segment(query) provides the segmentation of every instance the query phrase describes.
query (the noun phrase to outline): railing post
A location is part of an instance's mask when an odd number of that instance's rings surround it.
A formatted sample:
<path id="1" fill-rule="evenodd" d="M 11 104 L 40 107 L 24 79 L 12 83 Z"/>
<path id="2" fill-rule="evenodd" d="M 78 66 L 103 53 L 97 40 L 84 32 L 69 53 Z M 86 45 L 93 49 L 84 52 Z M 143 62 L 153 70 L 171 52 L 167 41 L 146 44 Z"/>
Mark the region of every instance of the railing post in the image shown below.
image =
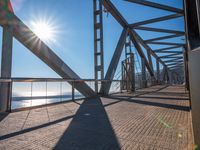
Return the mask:
<path id="1" fill-rule="evenodd" d="M 72 81 L 72 100 L 74 101 L 75 100 L 74 95 L 74 89 L 75 91 L 74 86 L 74 82 L 76 81 Z"/>
<path id="2" fill-rule="evenodd" d="M 62 80 L 60 83 L 60 102 L 62 102 Z"/>
<path id="3" fill-rule="evenodd" d="M 32 103 L 33 97 L 32 99 L 33 95 L 33 82 L 31 80 L 31 106 L 32 108 Z"/>
<path id="4" fill-rule="evenodd" d="M 12 105 L 12 87 L 13 83 L 12 80 L 9 84 L 9 90 L 8 95 L 9 99 L 8 97 L 7 111 L 10 112 L 11 112 L 12 107 L 11 109 Z"/>

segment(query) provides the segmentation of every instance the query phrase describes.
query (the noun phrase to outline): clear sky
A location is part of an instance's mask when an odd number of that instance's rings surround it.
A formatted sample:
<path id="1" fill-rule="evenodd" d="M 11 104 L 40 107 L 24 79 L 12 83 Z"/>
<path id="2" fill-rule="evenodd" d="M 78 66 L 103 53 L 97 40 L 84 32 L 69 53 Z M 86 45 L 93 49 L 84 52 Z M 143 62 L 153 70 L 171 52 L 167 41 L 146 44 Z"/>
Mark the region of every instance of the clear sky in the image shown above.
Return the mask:
<path id="1" fill-rule="evenodd" d="M 92 0 L 11 0 L 16 15 L 27 25 L 33 30 L 33 23 L 37 23 L 39 21 L 48 21 L 53 27 L 54 40 L 46 41 L 47 45 L 52 48 L 54 52 L 82 78 L 94 78 L 93 41 L 93 9 Z M 13 51 L 13 65 L 12 76 L 15 77 L 60 77 L 59 76 L 16 40 L 14 40 Z M 129 23 L 133 23 L 144 20 L 148 18 L 153 18 L 163 16 L 172 13 L 147 7 L 143 7 L 139 5 L 126 2 L 122 0 L 111 0 L 122 13 Z M 122 31 L 122 27 L 118 24 L 110 14 L 104 14 L 104 37 L 105 69 L 105 73 L 110 61 L 120 35 Z M 183 21 L 183 17 L 178 19 L 174 19 L 166 22 L 152 24 L 148 26 L 169 29 L 176 29 L 182 31 L 184 30 Z M 154 0 L 154 2 L 159 2 L 164 4 L 173 6 L 178 8 L 182 8 L 182 0 Z M 162 36 L 167 34 L 138 31 L 139 34 L 145 39 Z M 181 38 L 170 39 L 169 41 L 177 42 L 181 41 Z M 149 45 L 155 49 L 159 48 L 162 46 Z M 2 28 L 0 32 L 2 33 Z"/>

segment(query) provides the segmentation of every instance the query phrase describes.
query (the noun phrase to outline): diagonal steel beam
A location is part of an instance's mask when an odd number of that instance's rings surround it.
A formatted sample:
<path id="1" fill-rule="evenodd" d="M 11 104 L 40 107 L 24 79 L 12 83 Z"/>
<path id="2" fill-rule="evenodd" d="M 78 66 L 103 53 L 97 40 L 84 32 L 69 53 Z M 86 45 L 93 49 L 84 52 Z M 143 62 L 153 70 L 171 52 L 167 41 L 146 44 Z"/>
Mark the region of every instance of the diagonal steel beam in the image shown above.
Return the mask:
<path id="1" fill-rule="evenodd" d="M 105 80 L 113 80 L 118 64 L 121 56 L 121 54 L 123 50 L 124 44 L 125 46 L 126 39 L 128 32 L 128 30 L 127 29 L 123 29 L 123 30 L 119 39 L 117 46 L 115 50 L 111 61 L 105 76 Z M 101 88 L 100 93 L 102 93 L 106 95 L 108 94 L 111 86 L 112 82 L 103 82 Z"/>
<path id="2" fill-rule="evenodd" d="M 182 36 L 184 35 L 179 35 L 173 34 L 175 35 L 164 36 L 156 38 L 152 38 L 152 39 L 145 40 L 146 43 L 156 41 L 168 39 Z"/>
<path id="3" fill-rule="evenodd" d="M 161 17 L 156 18 L 143 21 L 131 24 L 130 23 L 130 27 L 133 27 L 131 28 L 138 26 L 149 24 L 162 21 L 168 20 L 181 17 L 184 15 L 180 14 L 171 14 L 173 15 L 169 15 Z"/>
<path id="4" fill-rule="evenodd" d="M 155 55 L 157 54 L 147 45 L 137 33 L 133 30 L 131 30 L 131 32 L 137 41 L 139 43 L 148 51 L 149 51 L 151 55 L 155 57 L 155 59 L 158 59 L 161 64 L 165 66 L 164 62 L 157 56 L 159 55 Z"/>
<path id="5" fill-rule="evenodd" d="M 153 75 L 154 77 L 154 72 L 147 59 L 141 47 L 140 46 L 140 45 L 136 40 L 132 32 L 130 32 L 130 38 L 135 47 L 139 54 L 141 58 L 144 58 L 145 65 L 147 68 L 147 69 L 152 77 Z"/>
<path id="6" fill-rule="evenodd" d="M 112 15 L 118 22 L 122 27 L 127 28 L 128 26 L 128 22 L 126 20 L 121 14 L 118 10 L 112 3 L 110 0 L 101 0 L 103 5 L 107 10 L 108 12 L 112 14 Z"/>
<path id="7" fill-rule="evenodd" d="M 12 13 L 5 10 L 5 8 L 0 5 L 0 25 L 3 26 L 6 24 L 8 24 L 12 25 L 13 29 L 13 36 L 22 44 L 46 64 L 63 78 L 70 79 L 80 79 L 80 77 L 66 64 L 43 42 L 22 22 L 19 18 Z M 97 95 L 95 93 L 86 83 L 82 82 L 83 83 L 76 83 L 74 86 L 77 90 L 81 92 L 84 96 L 88 97 Z"/>
<path id="8" fill-rule="evenodd" d="M 121 26 L 125 28 L 129 27 L 129 24 L 128 23 L 117 9 L 112 3 L 110 0 L 102 0 L 102 3 L 104 6 L 112 15 L 120 24 L 121 25 L 123 25 Z M 164 65 L 164 64 L 153 51 L 149 46 L 145 43 L 144 42 L 140 36 L 134 31 L 133 31 L 136 36 L 137 34 L 137 39 L 139 39 L 144 48 L 147 50 L 147 53 L 151 53 L 154 57 L 158 58 L 159 62 Z M 147 48 L 149 49 L 146 49 Z"/>
<path id="9" fill-rule="evenodd" d="M 186 34 L 182 31 L 173 30 L 165 29 L 161 29 L 157 28 L 147 27 L 140 26 L 138 27 L 134 27 L 134 29 L 143 30 L 147 31 L 160 32 L 173 34 L 184 35 Z"/>
<path id="10" fill-rule="evenodd" d="M 155 8 L 164 10 L 178 13 L 183 14 L 183 10 L 169 6 L 156 3 L 144 0 L 124 0 L 126 1 L 139 4 L 142 5 L 143 5 Z"/>

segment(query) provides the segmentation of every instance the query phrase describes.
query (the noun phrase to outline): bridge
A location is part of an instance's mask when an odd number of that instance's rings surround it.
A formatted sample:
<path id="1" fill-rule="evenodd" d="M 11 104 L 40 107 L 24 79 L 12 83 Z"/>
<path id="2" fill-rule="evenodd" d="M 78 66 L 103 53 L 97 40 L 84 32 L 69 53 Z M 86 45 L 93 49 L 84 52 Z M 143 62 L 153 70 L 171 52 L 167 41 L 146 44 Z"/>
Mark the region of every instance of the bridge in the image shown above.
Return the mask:
<path id="1" fill-rule="evenodd" d="M 200 23 L 199 0 L 193 1 L 183 0 L 183 8 L 178 8 L 146 0 L 122 0 L 122 2 L 131 5 L 137 4 L 146 7 L 153 8 L 153 11 L 162 10 L 170 13 L 164 16 L 153 18 L 138 22 L 130 22 L 117 7 L 114 1 L 108 0 L 93 0 L 93 29 L 94 37 L 93 41 L 94 45 L 94 79 L 83 79 L 71 68 L 16 15 L 12 7 L 10 0 L 0 0 L 0 24 L 3 30 L 2 41 L 1 71 L 0 86 L 0 149 L 82 149 L 86 150 L 101 149 L 170 149 L 175 150 L 186 149 L 190 150 L 195 149 L 199 149 L 200 143 L 200 118 L 198 117 L 200 104 L 199 99 L 200 95 L 199 88 L 200 90 L 199 82 L 200 70 L 198 66 L 200 54 Z M 11 74 L 12 70 L 12 59 L 13 39 L 17 40 L 50 68 L 58 74 L 61 78 L 37 78 L 23 77 L 13 78 Z M 111 15 L 122 28 L 120 36 L 107 70 L 104 69 L 105 62 L 104 43 L 104 15 Z M 183 20 L 181 25 L 184 27 L 184 31 L 175 29 L 168 29 L 152 27 L 151 24 L 160 22 L 164 24 L 168 21 L 172 21 L 180 18 Z M 155 33 L 165 33 L 166 35 L 145 40 L 139 31 L 144 31 Z M 22 90 L 23 88 L 29 93 L 24 96 L 15 95 L 16 91 Z M 173 42 L 168 42 L 174 38 L 178 38 L 183 41 L 177 43 Z M 150 45 L 156 45 L 163 46 L 163 48 L 155 49 Z M 42 95 L 37 95 L 36 88 L 40 91 L 43 91 Z M 121 55 L 125 55 L 125 59 L 121 60 Z M 70 92 L 65 90 L 70 88 Z M 52 89 L 56 91 L 52 93 Z"/>

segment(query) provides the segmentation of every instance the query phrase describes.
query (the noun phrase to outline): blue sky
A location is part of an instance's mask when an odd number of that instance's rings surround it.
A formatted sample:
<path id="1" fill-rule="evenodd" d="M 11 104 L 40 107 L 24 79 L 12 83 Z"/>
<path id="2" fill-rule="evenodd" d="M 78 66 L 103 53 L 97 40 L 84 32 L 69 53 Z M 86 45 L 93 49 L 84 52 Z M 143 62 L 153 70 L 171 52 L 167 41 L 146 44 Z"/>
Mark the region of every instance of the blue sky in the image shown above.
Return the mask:
<path id="1" fill-rule="evenodd" d="M 56 43 L 48 43 L 48 46 L 52 48 L 56 54 L 78 74 L 81 78 L 94 78 L 93 71 L 94 73 L 93 54 L 93 9 L 92 0 L 58 0 L 60 1 L 52 0 L 11 0 L 12 2 L 15 13 L 23 22 L 31 28 L 31 21 L 36 21 L 40 19 L 50 20 L 56 29 Z M 13 64 L 12 77 L 59 77 L 57 74 L 35 56 L 31 52 L 21 45 L 18 41 L 14 40 L 13 51 Z M 138 21 L 142 21 L 148 18 L 153 18 L 163 16 L 172 13 L 164 11 L 129 3 L 122 0 L 112 0 L 116 7 L 118 8 L 130 24 Z M 104 35 L 105 73 L 108 66 L 122 30 L 122 28 L 110 14 L 104 14 Z M 170 21 L 159 23 L 149 25 L 148 26 L 169 29 L 176 29 L 182 31 L 184 30 L 183 21 L 183 17 L 178 19 L 174 19 Z M 154 0 L 154 2 L 159 2 L 164 4 L 173 6 L 178 8 L 182 8 L 182 0 Z M 138 31 L 139 34 L 145 39 L 162 36 L 167 34 Z M 170 39 L 169 41 L 177 42 L 181 41 L 181 38 Z M 155 49 L 159 48 L 162 46 L 149 45 Z M 2 34 L 2 28 L 0 31 Z M 121 59 L 123 59 L 124 53 L 123 55 Z"/>

